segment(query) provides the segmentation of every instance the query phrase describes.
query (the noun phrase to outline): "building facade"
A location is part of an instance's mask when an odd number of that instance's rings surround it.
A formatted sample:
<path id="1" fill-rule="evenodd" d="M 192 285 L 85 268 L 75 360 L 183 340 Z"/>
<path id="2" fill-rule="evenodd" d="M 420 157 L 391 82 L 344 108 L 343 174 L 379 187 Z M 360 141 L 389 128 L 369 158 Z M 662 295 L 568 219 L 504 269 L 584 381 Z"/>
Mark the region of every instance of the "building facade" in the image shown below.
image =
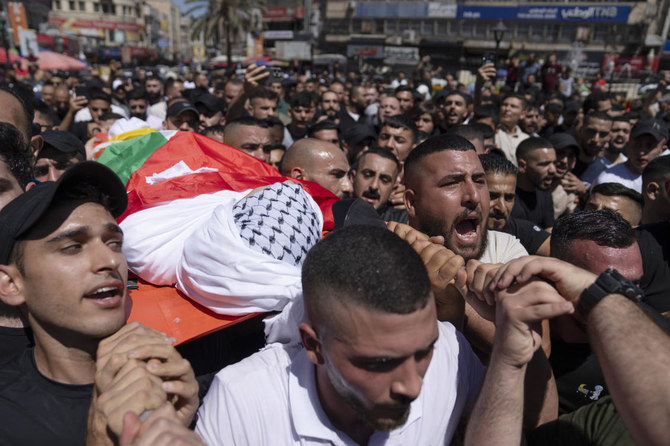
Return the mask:
<path id="1" fill-rule="evenodd" d="M 500 45 L 501 57 L 512 52 L 558 53 L 560 57 L 576 57 L 597 65 L 606 53 L 633 53 L 645 56 L 651 51 L 658 53 L 665 42 L 668 30 L 668 0 L 630 1 L 500 1 L 480 0 L 458 1 L 453 0 L 388 2 L 369 0 L 336 0 L 323 3 L 324 19 L 321 35 L 324 51 L 338 52 L 373 63 L 393 60 L 414 63 L 423 55 L 430 55 L 434 62 L 454 68 L 471 68 L 480 64 L 483 54 L 495 50 L 494 27 L 502 20 L 507 30 Z"/>

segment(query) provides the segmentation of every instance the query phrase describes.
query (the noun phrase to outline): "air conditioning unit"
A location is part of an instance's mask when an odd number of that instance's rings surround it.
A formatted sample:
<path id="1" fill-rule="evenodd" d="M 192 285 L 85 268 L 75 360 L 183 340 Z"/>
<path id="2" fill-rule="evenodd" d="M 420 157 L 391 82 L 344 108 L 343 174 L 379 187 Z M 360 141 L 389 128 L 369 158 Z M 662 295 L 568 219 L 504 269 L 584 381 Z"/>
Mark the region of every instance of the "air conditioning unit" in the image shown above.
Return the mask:
<path id="1" fill-rule="evenodd" d="M 404 30 L 402 34 L 402 40 L 406 42 L 413 42 L 416 38 L 416 31 L 414 30 Z"/>
<path id="2" fill-rule="evenodd" d="M 402 37 L 400 36 L 392 36 L 388 38 L 388 40 L 389 44 L 394 45 L 402 45 Z"/>

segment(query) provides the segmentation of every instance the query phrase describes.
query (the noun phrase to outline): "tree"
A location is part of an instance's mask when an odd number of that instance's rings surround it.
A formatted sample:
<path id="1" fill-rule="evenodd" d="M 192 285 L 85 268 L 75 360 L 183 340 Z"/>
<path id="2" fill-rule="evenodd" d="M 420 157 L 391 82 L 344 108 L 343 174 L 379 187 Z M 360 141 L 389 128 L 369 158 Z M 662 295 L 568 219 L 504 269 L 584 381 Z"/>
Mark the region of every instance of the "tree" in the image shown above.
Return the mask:
<path id="1" fill-rule="evenodd" d="M 218 44 L 225 35 L 227 61 L 231 64 L 232 58 L 232 46 L 235 35 L 242 31 L 250 30 L 253 22 L 253 8 L 263 8 L 266 0 L 255 0 L 251 2 L 240 0 L 186 0 L 184 4 L 189 4 L 193 7 L 185 13 L 189 15 L 195 12 L 202 12 L 201 16 L 195 19 L 191 34 L 194 40 L 202 34 L 205 40 L 213 39 Z"/>

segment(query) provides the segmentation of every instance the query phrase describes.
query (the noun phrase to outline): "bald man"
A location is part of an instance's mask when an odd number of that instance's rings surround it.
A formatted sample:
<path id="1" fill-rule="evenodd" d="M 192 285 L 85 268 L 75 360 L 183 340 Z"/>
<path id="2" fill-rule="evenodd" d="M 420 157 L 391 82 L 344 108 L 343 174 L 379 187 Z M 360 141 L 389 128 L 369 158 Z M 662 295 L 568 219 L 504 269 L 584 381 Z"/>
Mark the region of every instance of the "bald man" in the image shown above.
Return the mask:
<path id="1" fill-rule="evenodd" d="M 272 149 L 270 135 L 270 128 L 266 122 L 252 117 L 241 117 L 233 120 L 226 124 L 224 130 L 223 143 L 243 151 L 248 154 L 256 158 L 269 164 L 271 151 Z"/>
<path id="2" fill-rule="evenodd" d="M 305 138 L 297 141 L 290 146 L 284 156 L 281 166 L 283 175 L 299 179 L 313 181 L 319 184 L 341 198 L 345 198 L 351 195 L 353 188 L 348 176 L 349 166 L 344 152 L 334 144 L 313 138 Z"/>

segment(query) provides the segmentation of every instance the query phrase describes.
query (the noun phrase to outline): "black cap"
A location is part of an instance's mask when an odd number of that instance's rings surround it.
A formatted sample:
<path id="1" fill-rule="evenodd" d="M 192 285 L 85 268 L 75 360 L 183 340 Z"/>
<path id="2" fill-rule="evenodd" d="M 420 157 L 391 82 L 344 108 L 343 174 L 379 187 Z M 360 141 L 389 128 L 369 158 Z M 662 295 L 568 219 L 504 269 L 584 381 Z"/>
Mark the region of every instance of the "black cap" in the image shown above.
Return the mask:
<path id="1" fill-rule="evenodd" d="M 564 114 L 574 113 L 575 112 L 579 112 L 579 111 L 581 107 L 580 103 L 576 101 L 567 101 L 565 104 L 564 111 L 563 109 Z"/>
<path id="2" fill-rule="evenodd" d="M 111 200 L 109 210 L 113 217 L 117 218 L 125 212 L 127 205 L 127 194 L 124 185 L 116 174 L 109 168 L 99 163 L 92 161 L 82 161 L 68 168 L 56 182 L 43 182 L 14 199 L 0 211 L 0 264 L 8 264 L 14 244 L 35 225 L 49 208 L 59 191 L 67 190 L 83 184 L 89 184 L 110 196 Z"/>
<path id="3" fill-rule="evenodd" d="M 191 103 L 182 101 L 171 104 L 167 109 L 166 113 L 166 117 L 178 116 L 187 111 L 191 111 L 197 115 L 195 116 L 200 116 L 197 110 Z"/>
<path id="4" fill-rule="evenodd" d="M 70 153 L 74 155 L 78 154 L 82 156 L 82 160 L 86 158 L 86 152 L 84 144 L 80 140 L 72 134 L 68 132 L 53 130 L 47 130 L 41 134 L 43 138 L 45 146 L 49 146 L 63 153 Z"/>
<path id="5" fill-rule="evenodd" d="M 371 204 L 359 198 L 350 198 L 337 201 L 332 205 L 332 211 L 334 219 L 334 230 L 347 226 L 360 225 L 376 226 L 382 228 L 386 228 L 386 224 Z"/>
<path id="6" fill-rule="evenodd" d="M 631 131 L 630 138 L 633 139 L 645 134 L 651 135 L 658 141 L 668 138 L 668 128 L 662 121 L 651 118 L 644 119 L 639 119 Z"/>
<path id="7" fill-rule="evenodd" d="M 349 146 L 354 146 L 358 144 L 367 138 L 371 138 L 376 141 L 377 139 L 377 135 L 371 127 L 367 125 L 363 124 L 354 124 L 346 128 L 342 133 L 342 140 L 346 142 Z"/>
<path id="8" fill-rule="evenodd" d="M 216 112 L 221 111 L 221 104 L 219 98 L 211 94 L 207 93 L 198 96 L 194 104 L 195 105 L 201 104 L 205 106 L 210 112 Z"/>
<path id="9" fill-rule="evenodd" d="M 559 132 L 555 133 L 548 138 L 551 143 L 556 150 L 560 150 L 573 147 L 576 152 L 579 146 L 575 138 L 571 134 L 563 132 Z"/>

